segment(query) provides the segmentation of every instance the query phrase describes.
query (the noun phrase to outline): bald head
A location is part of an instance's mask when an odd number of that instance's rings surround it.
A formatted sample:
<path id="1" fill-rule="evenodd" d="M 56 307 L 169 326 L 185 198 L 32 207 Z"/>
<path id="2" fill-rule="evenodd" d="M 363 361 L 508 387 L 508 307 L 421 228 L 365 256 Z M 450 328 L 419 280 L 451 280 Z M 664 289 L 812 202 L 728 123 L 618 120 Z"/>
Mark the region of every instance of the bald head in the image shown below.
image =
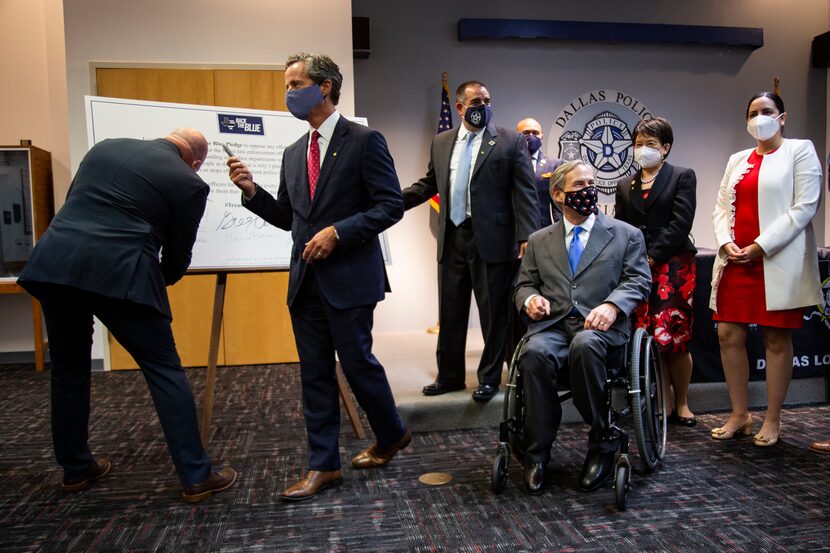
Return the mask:
<path id="1" fill-rule="evenodd" d="M 182 158 L 194 171 L 198 171 L 205 160 L 208 152 L 208 144 L 206 139 L 202 133 L 192 128 L 177 128 L 164 138 L 173 143 L 177 148 Z"/>
<path id="2" fill-rule="evenodd" d="M 541 139 L 544 136 L 542 130 L 541 124 L 536 120 L 532 118 L 525 118 L 518 122 L 516 129 L 519 133 L 527 135 L 528 134 L 533 134 L 537 136 Z"/>

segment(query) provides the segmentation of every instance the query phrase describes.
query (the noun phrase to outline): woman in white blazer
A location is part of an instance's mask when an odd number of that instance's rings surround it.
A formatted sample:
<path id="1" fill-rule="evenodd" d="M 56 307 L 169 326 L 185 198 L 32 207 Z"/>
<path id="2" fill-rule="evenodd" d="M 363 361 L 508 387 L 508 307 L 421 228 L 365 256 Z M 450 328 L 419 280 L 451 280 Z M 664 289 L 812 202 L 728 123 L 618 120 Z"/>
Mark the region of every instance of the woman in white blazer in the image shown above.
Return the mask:
<path id="1" fill-rule="evenodd" d="M 752 420 L 748 410 L 749 363 L 745 347 L 750 323 L 759 325 L 763 332 L 766 354 L 766 378 L 768 407 L 764 422 L 754 439 L 756 446 L 771 446 L 778 442 L 781 430 L 780 412 L 791 379 L 793 354 L 791 331 L 801 326 L 804 306 L 822 303 L 814 233 L 811 222 L 818 208 L 821 190 L 821 165 L 811 141 L 783 138 L 786 114 L 782 100 L 776 93 L 762 92 L 752 97 L 746 110 L 747 130 L 756 140 L 756 147 L 730 156 L 720 188 L 713 216 L 714 231 L 719 250 L 714 264 L 710 308 L 715 311 L 723 366 L 733 411 L 725 424 L 711 431 L 712 438 L 722 440 L 752 433 Z"/>

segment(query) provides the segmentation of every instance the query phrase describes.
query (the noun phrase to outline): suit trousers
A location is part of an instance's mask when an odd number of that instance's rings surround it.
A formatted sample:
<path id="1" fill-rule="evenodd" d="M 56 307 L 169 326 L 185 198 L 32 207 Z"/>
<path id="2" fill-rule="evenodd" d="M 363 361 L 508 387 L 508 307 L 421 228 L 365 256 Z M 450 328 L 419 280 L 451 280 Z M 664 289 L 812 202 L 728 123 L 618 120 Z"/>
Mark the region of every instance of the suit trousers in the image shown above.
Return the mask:
<path id="1" fill-rule="evenodd" d="M 193 394 L 176 350 L 169 319 L 151 307 L 113 298 L 67 286 L 38 283 L 35 293 L 42 305 L 47 330 L 52 367 L 51 374 L 51 414 L 53 441 L 57 461 L 64 468 L 64 480 L 76 479 L 94 462 L 88 443 L 88 425 L 90 409 L 90 380 L 93 315 L 98 317 L 139 364 L 148 386 L 180 481 L 186 487 L 202 482 L 210 476 L 211 464 L 201 443 Z"/>
<path id="2" fill-rule="evenodd" d="M 340 468 L 339 444 L 340 416 L 339 392 L 335 367 L 335 351 L 339 359 L 345 376 L 358 403 L 365 412 L 369 423 L 376 436 L 378 446 L 384 448 L 400 440 L 405 432 L 405 427 L 400 417 L 383 367 L 372 353 L 372 333 L 374 304 L 339 310 L 327 302 L 318 289 L 313 268 L 309 266 L 290 311 L 300 361 L 303 404 L 309 451 L 309 470 L 330 471 Z"/>
<path id="3" fill-rule="evenodd" d="M 465 362 L 466 342 L 471 300 L 471 293 L 475 295 L 484 342 L 484 347 L 477 371 L 478 383 L 496 385 L 500 383 L 506 349 L 508 307 L 514 270 L 513 262 L 489 263 L 482 260 L 476 250 L 472 229 L 469 220 L 457 228 L 448 221 L 446 229 L 442 260 L 439 264 L 439 320 L 440 328 L 437 347 L 438 382 L 451 386 L 464 384 L 466 372 Z"/>
<path id="4" fill-rule="evenodd" d="M 525 405 L 524 440 L 528 463 L 547 463 L 550 458 L 550 450 L 560 424 L 562 412 L 557 390 L 557 382 L 567 363 L 574 404 L 585 422 L 591 425 L 589 433 L 589 450 L 605 453 L 617 450 L 617 440 L 607 440 L 609 411 L 606 386 L 606 360 L 608 348 L 625 345 L 626 339 L 623 334 L 613 329 L 603 332 L 584 329 L 584 317 L 567 317 L 549 328 L 532 335 L 523 348 L 520 360 Z"/>

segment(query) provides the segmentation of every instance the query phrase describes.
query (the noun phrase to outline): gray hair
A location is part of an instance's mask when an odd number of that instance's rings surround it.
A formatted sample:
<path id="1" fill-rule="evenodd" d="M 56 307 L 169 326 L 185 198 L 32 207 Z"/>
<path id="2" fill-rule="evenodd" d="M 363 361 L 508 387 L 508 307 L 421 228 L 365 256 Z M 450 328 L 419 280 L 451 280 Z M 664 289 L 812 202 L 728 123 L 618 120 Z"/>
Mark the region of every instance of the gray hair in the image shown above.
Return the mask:
<path id="1" fill-rule="evenodd" d="M 549 185 L 549 194 L 553 197 L 554 190 L 560 190 L 564 192 L 565 176 L 577 167 L 581 165 L 587 167 L 593 175 L 593 169 L 581 159 L 578 159 L 564 162 L 555 169 L 550 178 Z"/>
<path id="2" fill-rule="evenodd" d="M 337 105 L 339 101 L 341 87 L 343 79 L 338 66 L 330 57 L 324 54 L 310 54 L 303 52 L 299 52 L 289 57 L 285 64 L 286 69 L 296 63 L 304 62 L 306 66 L 305 69 L 308 76 L 315 84 L 321 84 L 326 80 L 330 80 L 332 84 L 330 96 L 333 104 Z"/>

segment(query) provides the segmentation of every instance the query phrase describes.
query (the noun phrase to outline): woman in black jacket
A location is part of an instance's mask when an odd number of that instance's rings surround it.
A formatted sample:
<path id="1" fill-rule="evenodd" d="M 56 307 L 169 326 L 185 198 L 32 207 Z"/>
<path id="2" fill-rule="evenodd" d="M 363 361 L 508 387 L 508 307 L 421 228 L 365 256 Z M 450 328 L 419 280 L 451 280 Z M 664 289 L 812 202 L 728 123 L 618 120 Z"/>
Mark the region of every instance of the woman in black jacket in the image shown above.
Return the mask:
<path id="1" fill-rule="evenodd" d="M 618 182 L 616 196 L 615 217 L 641 229 L 646 241 L 649 266 L 652 272 L 653 284 L 649 300 L 637 309 L 634 315 L 636 325 L 647 329 L 654 337 L 659 349 L 664 373 L 666 397 L 670 398 L 670 388 L 674 390 L 674 403 L 669 402 L 669 421 L 685 426 L 693 426 L 698 423 L 687 403 L 687 394 L 692 372 L 692 361 L 688 346 L 692 331 L 693 316 L 692 299 L 695 286 L 695 248 L 689 236 L 696 208 L 696 176 L 692 169 L 673 166 L 665 162 L 673 143 L 673 131 L 667 120 L 659 116 L 638 122 L 633 131 L 634 158 L 640 168 L 632 177 L 627 177 Z"/>

